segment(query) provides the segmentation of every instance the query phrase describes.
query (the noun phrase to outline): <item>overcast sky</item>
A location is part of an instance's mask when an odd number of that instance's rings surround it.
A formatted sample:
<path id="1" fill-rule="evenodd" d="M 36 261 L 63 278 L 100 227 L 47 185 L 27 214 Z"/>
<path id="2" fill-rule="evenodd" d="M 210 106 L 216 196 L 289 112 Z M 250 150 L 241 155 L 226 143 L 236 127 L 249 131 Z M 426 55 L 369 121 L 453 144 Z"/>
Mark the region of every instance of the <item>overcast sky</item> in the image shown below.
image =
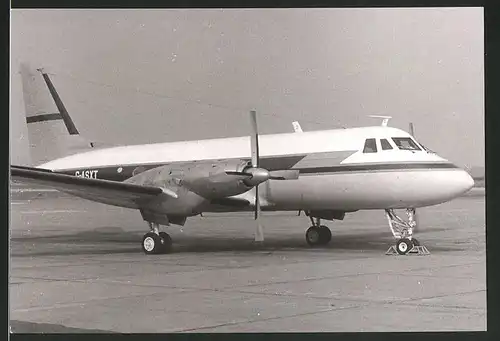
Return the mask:
<path id="1" fill-rule="evenodd" d="M 11 159 L 13 164 L 26 164 L 28 159 L 23 101 L 18 70 L 19 62 L 27 62 L 33 67 L 43 67 L 49 72 L 60 95 L 80 132 L 92 139 L 119 144 L 145 143 L 247 135 L 250 128 L 248 110 L 255 108 L 259 115 L 259 127 L 263 133 L 291 132 L 293 120 L 299 120 L 304 130 L 312 130 L 373 125 L 381 122 L 366 116 L 375 114 L 394 116 L 389 124 L 407 130 L 409 121 L 414 122 L 417 138 L 444 157 L 462 166 L 484 165 L 484 45 L 482 8 L 388 9 L 360 9 L 135 10 L 15 10 L 11 12 Z"/>

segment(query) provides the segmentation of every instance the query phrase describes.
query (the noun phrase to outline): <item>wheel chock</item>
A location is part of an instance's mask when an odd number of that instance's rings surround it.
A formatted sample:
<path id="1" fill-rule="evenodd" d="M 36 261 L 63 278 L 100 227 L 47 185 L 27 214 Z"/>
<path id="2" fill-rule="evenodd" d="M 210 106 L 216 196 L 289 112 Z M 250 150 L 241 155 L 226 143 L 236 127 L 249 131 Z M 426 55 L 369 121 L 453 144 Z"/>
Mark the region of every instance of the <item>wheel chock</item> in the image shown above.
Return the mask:
<path id="1" fill-rule="evenodd" d="M 430 253 L 428 249 L 424 246 L 420 245 L 421 246 L 413 246 L 413 248 L 405 255 L 430 255 Z M 390 247 L 385 254 L 388 255 L 396 255 L 400 256 L 401 255 L 397 252 L 396 247 L 395 245 L 394 245 Z"/>
<path id="2" fill-rule="evenodd" d="M 430 253 L 428 249 L 424 246 L 422 245 L 418 245 L 420 246 L 413 246 L 413 247 L 409 252 L 408 254 L 425 255 L 430 255 Z"/>
<path id="3" fill-rule="evenodd" d="M 386 255 L 399 255 L 396 250 L 396 246 L 394 245 L 393 245 L 387 250 Z"/>

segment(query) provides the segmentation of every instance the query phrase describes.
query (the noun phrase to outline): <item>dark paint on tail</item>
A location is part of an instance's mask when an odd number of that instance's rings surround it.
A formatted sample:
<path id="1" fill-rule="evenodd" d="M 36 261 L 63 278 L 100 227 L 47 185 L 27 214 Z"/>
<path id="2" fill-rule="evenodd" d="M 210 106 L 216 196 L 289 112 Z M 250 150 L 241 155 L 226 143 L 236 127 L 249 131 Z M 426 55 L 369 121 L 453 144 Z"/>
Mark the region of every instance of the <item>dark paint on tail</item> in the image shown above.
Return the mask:
<path id="1" fill-rule="evenodd" d="M 61 117 L 70 135 L 80 135 L 76 127 L 62 101 L 59 96 L 48 75 L 48 74 L 44 73 L 42 68 L 36 70 L 40 71 L 43 77 L 51 95 L 59 111 Z M 50 119 L 55 119 L 54 117 Z M 51 117 L 53 116 L 48 116 Z"/>

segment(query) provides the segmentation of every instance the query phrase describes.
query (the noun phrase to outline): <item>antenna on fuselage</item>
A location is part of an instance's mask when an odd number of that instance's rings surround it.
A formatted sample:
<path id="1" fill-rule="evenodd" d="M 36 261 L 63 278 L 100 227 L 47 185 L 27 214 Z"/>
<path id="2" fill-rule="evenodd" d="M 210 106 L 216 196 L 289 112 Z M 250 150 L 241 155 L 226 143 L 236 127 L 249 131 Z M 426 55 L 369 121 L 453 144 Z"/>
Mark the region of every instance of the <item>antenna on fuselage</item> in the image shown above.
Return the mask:
<path id="1" fill-rule="evenodd" d="M 414 126 L 412 122 L 410 122 L 409 125 L 409 132 L 412 137 L 415 137 L 414 130 Z"/>
<path id="2" fill-rule="evenodd" d="M 386 127 L 388 123 L 388 121 L 393 117 L 391 116 L 387 116 L 373 115 L 369 115 L 369 117 L 376 118 L 381 118 L 383 119 L 381 125 L 382 126 Z"/>
<path id="3" fill-rule="evenodd" d="M 298 121 L 293 121 L 292 124 L 295 132 L 298 133 L 302 133 L 303 131 Z"/>

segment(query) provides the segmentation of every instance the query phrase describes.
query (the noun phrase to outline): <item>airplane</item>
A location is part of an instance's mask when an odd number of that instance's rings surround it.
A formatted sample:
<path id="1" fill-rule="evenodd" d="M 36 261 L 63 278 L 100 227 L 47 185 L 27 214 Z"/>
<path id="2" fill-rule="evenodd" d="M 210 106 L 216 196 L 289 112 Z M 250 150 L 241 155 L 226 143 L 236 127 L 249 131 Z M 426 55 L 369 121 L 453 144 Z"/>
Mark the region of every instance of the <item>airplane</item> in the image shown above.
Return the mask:
<path id="1" fill-rule="evenodd" d="M 89 145 L 87 151 L 68 154 L 32 167 L 11 165 L 11 176 L 13 180 L 44 186 L 95 202 L 138 210 L 150 229 L 142 238 L 142 250 L 147 255 L 169 253 L 173 250 L 172 238 L 159 227 L 173 225 L 184 226 L 188 218 L 207 212 L 254 212 L 256 242 L 264 242 L 263 228 L 260 219 L 262 211 L 292 211 L 305 212 L 312 224 L 305 232 L 306 243 L 311 246 L 327 245 L 332 239 L 331 231 L 321 220 L 343 220 L 346 214 L 362 210 L 383 210 L 396 242 L 394 246 L 398 254 L 405 255 L 421 243 L 412 235 L 417 223 L 415 216 L 417 208 L 435 205 L 449 201 L 468 191 L 475 183 L 468 173 L 451 162 L 426 149 L 407 132 L 388 125 L 260 135 L 258 131 L 256 110 L 250 111 L 251 136 L 97 148 Z M 69 115 L 65 109 L 64 115 L 44 116 L 38 113 L 27 117 L 28 130 L 30 139 L 33 131 L 53 133 L 56 125 L 65 122 L 68 134 L 74 125 L 68 123 Z M 39 69 L 54 99 L 55 90 L 47 74 Z M 403 219 L 394 212 L 398 209 L 405 209 L 408 219 Z"/>

